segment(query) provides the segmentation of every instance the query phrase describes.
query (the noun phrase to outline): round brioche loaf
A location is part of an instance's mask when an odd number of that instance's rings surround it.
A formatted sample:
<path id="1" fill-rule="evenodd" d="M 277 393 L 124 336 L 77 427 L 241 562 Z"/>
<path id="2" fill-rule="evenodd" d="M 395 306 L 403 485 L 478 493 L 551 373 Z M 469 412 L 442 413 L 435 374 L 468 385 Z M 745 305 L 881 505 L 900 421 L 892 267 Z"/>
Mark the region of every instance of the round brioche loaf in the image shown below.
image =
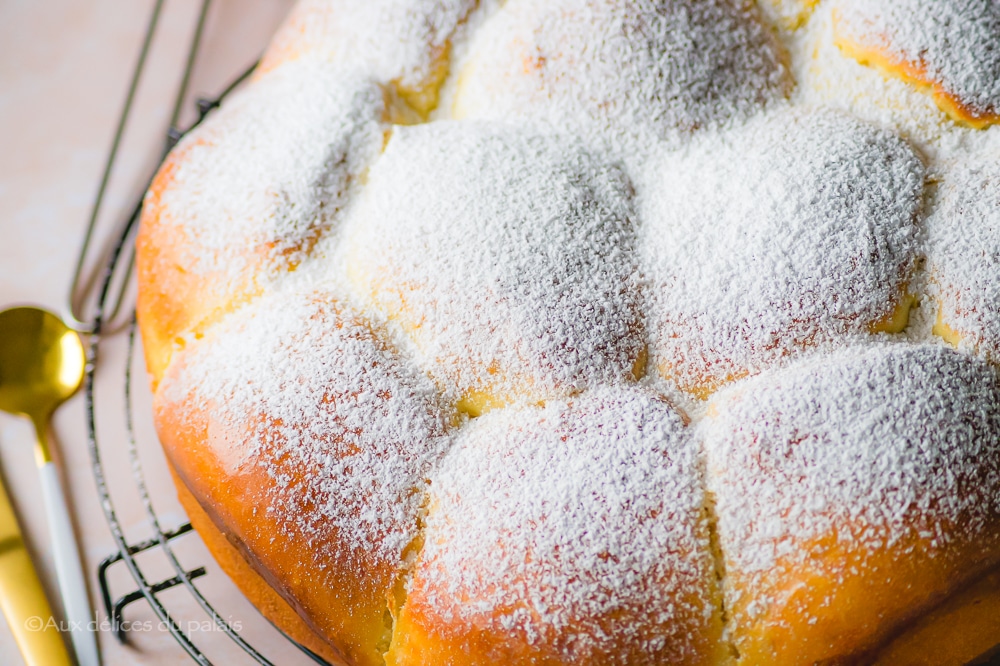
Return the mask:
<path id="1" fill-rule="evenodd" d="M 300 0 L 249 82 L 167 156 L 146 198 L 138 242 L 138 316 L 154 397 L 154 418 L 183 506 L 221 566 L 268 619 L 331 663 L 355 665 L 604 664 L 968 664 L 1000 647 L 1000 222 L 1000 4 L 987 0 Z"/>

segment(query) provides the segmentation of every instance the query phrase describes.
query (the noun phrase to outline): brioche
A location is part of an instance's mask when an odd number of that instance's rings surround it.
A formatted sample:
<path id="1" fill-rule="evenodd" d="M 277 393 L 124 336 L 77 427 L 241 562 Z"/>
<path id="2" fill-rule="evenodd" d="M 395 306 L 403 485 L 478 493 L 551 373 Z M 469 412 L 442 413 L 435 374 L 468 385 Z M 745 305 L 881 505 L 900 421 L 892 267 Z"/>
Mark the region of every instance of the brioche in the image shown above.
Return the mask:
<path id="1" fill-rule="evenodd" d="M 331 663 L 364 666 L 527 664 L 692 665 L 971 664 L 1000 648 L 1000 134 L 1000 9 L 987 0 L 505 0 L 300 0 L 249 81 L 169 154 L 146 196 L 138 239 L 138 317 L 154 398 L 154 419 L 182 504 L 222 567 L 269 620 Z"/>

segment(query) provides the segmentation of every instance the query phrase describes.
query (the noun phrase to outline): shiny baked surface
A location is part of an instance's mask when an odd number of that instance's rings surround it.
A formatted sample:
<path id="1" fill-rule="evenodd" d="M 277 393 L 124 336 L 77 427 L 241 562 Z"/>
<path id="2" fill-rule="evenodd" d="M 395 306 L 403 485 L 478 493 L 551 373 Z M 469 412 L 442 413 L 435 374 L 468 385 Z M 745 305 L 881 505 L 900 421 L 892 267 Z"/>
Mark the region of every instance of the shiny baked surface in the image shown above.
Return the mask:
<path id="1" fill-rule="evenodd" d="M 307 0 L 292 13 L 252 82 L 171 154 L 149 190 L 139 240 L 139 313 L 160 435 L 182 491 L 217 557 L 264 611 L 328 658 L 354 664 L 608 663 L 851 663 L 925 644 L 939 617 L 976 611 L 1000 562 L 1000 383 L 995 370 L 1000 205 L 990 192 L 1000 158 L 1000 133 L 952 112 L 933 87 L 859 52 L 925 53 L 927 78 L 946 86 L 964 68 L 952 96 L 984 118 L 991 114 L 990 58 L 975 55 L 1000 35 L 974 4 L 942 3 L 942 27 L 906 10 L 921 2 L 739 2 L 735 0 L 492 2 L 391 0 L 363 4 Z M 976 640 L 941 649 L 937 663 L 964 663 L 991 647 L 989 622 L 970 622 Z"/>

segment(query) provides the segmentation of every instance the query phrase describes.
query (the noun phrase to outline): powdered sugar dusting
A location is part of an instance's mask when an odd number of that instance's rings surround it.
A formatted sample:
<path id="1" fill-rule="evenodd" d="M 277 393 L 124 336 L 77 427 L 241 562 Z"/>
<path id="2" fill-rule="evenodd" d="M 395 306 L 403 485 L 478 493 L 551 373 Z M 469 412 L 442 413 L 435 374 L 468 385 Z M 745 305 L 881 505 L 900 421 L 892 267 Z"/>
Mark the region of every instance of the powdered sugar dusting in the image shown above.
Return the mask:
<path id="1" fill-rule="evenodd" d="M 994 361 L 1000 360 L 1000 160 L 995 152 L 990 152 L 955 163 L 947 170 L 938 190 L 939 203 L 934 213 L 928 220 L 929 237 L 928 268 L 931 276 L 933 293 L 941 305 L 941 318 L 945 324 L 965 337 L 964 347 L 978 351 Z"/>
<path id="2" fill-rule="evenodd" d="M 362 200 L 346 228 L 348 268 L 360 293 L 385 315 L 400 322 L 419 347 L 420 362 L 459 400 L 473 394 L 488 394 L 500 401 L 530 395 L 535 399 L 576 391 L 598 382 L 629 380 L 643 347 L 638 300 L 630 185 L 619 170 L 592 157 L 574 140 L 536 135 L 505 126 L 470 122 L 441 122 L 410 128 L 398 128 L 372 174 Z"/>
<path id="3" fill-rule="evenodd" d="M 785 92 L 791 87 L 779 45 L 761 21 L 754 4 L 732 0 L 682 0 L 667 2 L 644 0 L 624 4 L 607 0 L 559 0 L 552 2 L 512 0 L 483 29 L 472 49 L 455 102 L 456 117 L 514 120 L 562 130 L 621 152 L 651 139 L 675 142 L 695 129 L 744 117 Z"/>
<path id="4" fill-rule="evenodd" d="M 423 113 L 432 108 L 436 100 L 436 89 L 447 72 L 451 36 L 477 2 L 470 0 L 300 0 L 287 22 L 275 37 L 262 63 L 264 69 L 275 67 L 302 54 L 321 58 L 346 70 L 357 70 L 384 85 L 392 84 Z"/>
<path id="5" fill-rule="evenodd" d="M 369 326 L 327 294 L 296 295 L 278 294 L 257 301 L 214 329 L 211 336 L 191 347 L 163 380 L 157 400 L 172 404 L 187 402 L 209 411 L 209 447 L 232 475 L 264 473 L 270 484 L 262 488 L 265 509 L 282 525 L 287 535 L 306 536 L 319 554 L 332 554 L 334 561 L 401 563 L 403 550 L 417 535 L 417 516 L 428 469 L 446 448 L 446 414 L 430 381 L 411 370 L 373 334 Z"/>
<path id="6" fill-rule="evenodd" d="M 957 99 L 978 116 L 994 116 L 1000 114 L 1000 49 L 996 48 L 1000 33 L 1000 6 L 993 0 L 837 0 L 836 10 L 839 15 L 838 29 L 845 38 L 871 48 L 885 49 L 892 60 L 926 72 L 927 77 L 945 93 Z"/>
<path id="7" fill-rule="evenodd" d="M 699 391 L 743 374 L 753 373 L 806 346 L 867 333 L 871 325 L 890 315 L 903 296 L 917 253 L 917 220 L 923 188 L 923 165 L 907 144 L 892 133 L 859 122 L 842 113 L 820 110 L 791 110 L 756 119 L 737 131 L 707 136 L 681 155 L 667 154 L 659 161 L 643 191 L 643 252 L 653 291 L 652 356 L 663 372 L 687 389 Z"/>
<path id="8" fill-rule="evenodd" d="M 695 663 L 706 654 L 714 620 L 710 593 L 714 580 L 703 507 L 704 497 L 695 450 L 678 413 L 644 391 L 615 389 L 588 393 L 569 401 L 551 401 L 543 408 L 507 409 L 485 415 L 463 428 L 453 449 L 434 475 L 425 549 L 418 564 L 409 600 L 459 636 L 473 628 L 488 631 L 501 644 L 530 645 L 529 657 L 550 663 Z"/>
<path id="9" fill-rule="evenodd" d="M 473 17 L 473 0 L 302 1 L 269 53 L 257 79 L 180 146 L 158 219 L 187 235 L 181 271 L 190 276 L 229 274 L 233 284 L 194 283 L 194 291 L 238 293 L 240 279 L 283 273 L 248 304 L 236 300 L 174 359 L 156 397 L 209 424 L 206 445 L 231 475 L 222 495 L 255 473 L 262 479 L 260 511 L 281 526 L 258 553 L 296 541 L 334 597 L 351 598 L 347 579 L 368 587 L 380 632 L 383 610 L 403 601 L 399 582 L 411 581 L 407 610 L 414 623 L 442 617 L 454 632 L 491 632 L 497 651 L 521 641 L 539 660 L 670 663 L 711 652 L 721 621 L 707 515 L 715 501 L 731 632 L 737 633 L 775 601 L 763 590 L 817 552 L 810 540 L 827 538 L 867 556 L 886 546 L 910 567 L 927 556 L 988 563 L 998 559 L 1000 389 L 993 369 L 917 332 L 889 347 L 867 332 L 894 309 L 906 288 L 923 289 L 917 256 L 928 249 L 934 293 L 956 312 L 946 323 L 984 332 L 980 352 L 1000 340 L 996 211 L 998 127 L 978 133 L 949 121 L 926 93 L 847 58 L 834 44 L 832 9 L 882 16 L 901 53 L 918 53 L 961 93 L 994 106 L 993 51 L 982 46 L 996 11 L 991 3 L 966 33 L 956 28 L 985 2 L 824 2 L 807 18 L 810 0 L 772 0 L 778 15 L 805 22 L 794 33 L 770 31 L 754 4 L 733 0 L 486 2 Z M 658 369 L 689 388 L 752 373 L 694 412 L 696 433 L 651 391 L 673 391 L 662 378 L 643 375 L 647 344 Z M 929 209 L 930 244 L 921 246 L 924 163 L 943 181 Z M 456 122 L 444 108 L 418 128 L 389 125 L 426 119 L 442 85 L 454 94 Z M 446 82 L 453 45 L 467 63 Z M 942 596 L 978 569 L 942 579 Z M 452 419 L 455 404 L 472 414 L 494 408 L 478 419 Z"/>
<path id="10" fill-rule="evenodd" d="M 752 615 L 765 612 L 774 600 L 762 595 L 770 580 L 776 587 L 799 566 L 828 555 L 833 541 L 849 552 L 860 553 L 860 568 L 874 556 L 882 557 L 910 539 L 919 538 L 921 552 L 930 558 L 968 557 L 969 551 L 988 555 L 976 561 L 982 566 L 998 558 L 997 517 L 1000 513 L 1000 384 L 995 371 L 984 363 L 937 345 L 896 345 L 859 348 L 821 356 L 734 386 L 713 400 L 715 411 L 698 425 L 708 465 L 708 489 L 714 494 L 720 543 L 726 555 L 727 575 L 741 582 L 726 589 L 731 608 L 744 607 Z M 840 575 L 866 575 L 864 569 Z M 907 551 L 897 553 L 900 558 L 916 556 Z"/>
<path id="11" fill-rule="evenodd" d="M 861 119 L 883 127 L 893 129 L 910 141 L 926 156 L 932 157 L 959 149 L 963 141 L 978 142 L 983 138 L 982 132 L 975 132 L 954 122 L 942 112 L 925 90 L 899 78 L 888 76 L 881 70 L 861 64 L 842 50 L 835 35 L 834 3 L 824 2 L 819 5 L 806 24 L 794 33 L 785 33 L 797 87 L 791 99 L 795 105 L 826 106 L 842 109 Z"/>
<path id="12" fill-rule="evenodd" d="M 346 201 L 349 189 L 378 153 L 383 139 L 383 91 L 371 81 L 339 75 L 330 66 L 307 59 L 267 75 L 228 101 L 223 109 L 179 145 L 171 184 L 161 193 L 162 223 L 179 227 L 188 238 L 181 261 L 186 272 L 241 275 L 251 268 L 288 265 L 301 259 L 311 243 L 334 223 Z"/>

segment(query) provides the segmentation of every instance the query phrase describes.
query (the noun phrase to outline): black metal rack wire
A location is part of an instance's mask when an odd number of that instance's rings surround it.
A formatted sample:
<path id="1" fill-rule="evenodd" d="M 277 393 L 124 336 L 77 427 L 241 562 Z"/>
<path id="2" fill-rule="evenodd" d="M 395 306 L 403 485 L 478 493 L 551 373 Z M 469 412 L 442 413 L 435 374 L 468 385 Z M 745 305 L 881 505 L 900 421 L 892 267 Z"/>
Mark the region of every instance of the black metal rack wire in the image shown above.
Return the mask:
<path id="1" fill-rule="evenodd" d="M 98 564 L 97 575 L 101 599 L 113 633 L 121 643 L 128 639 L 123 614 L 128 605 L 144 599 L 181 648 L 198 664 L 212 663 L 180 620 L 172 615 L 160 595 L 175 588 L 187 591 L 211 622 L 254 662 L 264 665 L 272 664 L 208 600 L 196 583 L 209 572 L 205 566 L 186 567 L 173 546 L 176 540 L 193 531 L 190 522 L 168 526 L 157 512 L 141 465 L 133 404 L 133 360 L 137 355 L 135 308 L 123 319 L 128 338 L 128 350 L 123 379 L 125 403 L 122 415 L 126 434 L 125 451 L 107 449 L 110 439 L 102 435 L 108 426 L 99 427 L 94 413 L 101 398 L 94 384 L 102 353 L 112 333 L 120 332 L 124 297 L 134 260 L 134 237 L 142 206 L 141 198 L 131 207 L 107 247 L 106 258 L 90 276 L 82 275 L 101 205 L 164 1 L 156 0 L 151 15 L 95 201 L 71 288 L 69 314 L 80 331 L 90 334 L 84 388 L 88 446 L 100 501 L 117 550 Z M 179 90 L 177 94 L 161 160 L 186 133 L 201 123 L 220 103 L 252 73 L 256 63 L 244 71 L 214 99 L 197 99 L 197 120 L 183 131 L 177 126 L 211 0 L 202 0 Z M 110 482 L 121 483 L 121 478 L 111 478 L 103 456 L 108 453 L 115 455 L 126 453 L 131 464 L 133 489 L 138 492 L 152 537 L 130 543 L 111 495 Z M 112 591 L 109 573 L 121 565 L 127 570 L 136 587 L 117 597 Z M 143 554 L 158 551 L 170 563 L 174 575 L 165 577 L 148 569 L 140 559 Z M 322 658 L 285 635 L 286 639 L 316 664 L 328 664 Z M 97 295 L 89 304 L 80 295 L 89 289 Z M 86 304 L 93 313 L 84 316 L 81 311 Z"/>

